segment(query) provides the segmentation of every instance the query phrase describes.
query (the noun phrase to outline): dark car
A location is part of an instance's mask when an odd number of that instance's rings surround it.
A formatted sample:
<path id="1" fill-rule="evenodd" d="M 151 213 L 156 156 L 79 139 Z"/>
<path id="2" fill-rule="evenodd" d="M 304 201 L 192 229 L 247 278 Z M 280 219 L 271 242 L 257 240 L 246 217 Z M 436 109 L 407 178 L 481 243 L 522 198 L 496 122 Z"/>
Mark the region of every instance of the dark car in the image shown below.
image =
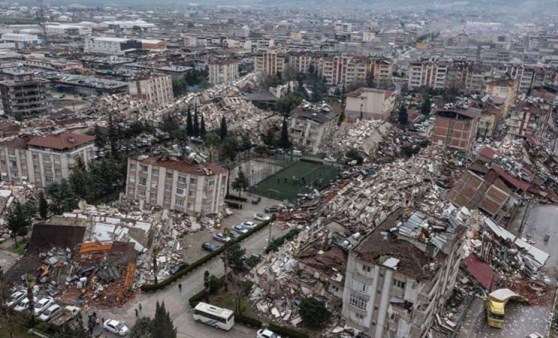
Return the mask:
<path id="1" fill-rule="evenodd" d="M 175 274 L 176 273 L 180 270 L 187 268 L 190 265 L 187 263 L 183 263 L 174 266 L 169 269 L 169 271 L 171 274 Z"/>
<path id="2" fill-rule="evenodd" d="M 212 252 L 218 250 L 220 247 L 210 242 L 204 242 L 202 245 L 202 249 L 206 250 L 207 251 Z"/>
<path id="3" fill-rule="evenodd" d="M 251 202 L 251 203 L 255 205 L 259 204 L 260 200 L 261 202 L 261 197 L 259 196 L 257 196 L 253 198 Z"/>
<path id="4" fill-rule="evenodd" d="M 274 213 L 278 212 L 282 210 L 282 208 L 278 206 L 269 206 L 264 209 L 264 211 L 267 213 Z"/>

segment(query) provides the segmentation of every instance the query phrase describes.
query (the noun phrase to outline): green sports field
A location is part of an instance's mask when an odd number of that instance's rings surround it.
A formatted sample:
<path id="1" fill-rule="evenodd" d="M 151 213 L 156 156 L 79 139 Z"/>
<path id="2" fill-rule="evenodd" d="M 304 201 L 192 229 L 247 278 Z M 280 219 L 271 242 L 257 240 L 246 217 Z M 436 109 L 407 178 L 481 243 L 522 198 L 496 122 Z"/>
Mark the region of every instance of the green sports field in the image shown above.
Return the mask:
<path id="1" fill-rule="evenodd" d="M 297 161 L 259 183 L 255 186 L 249 189 L 250 192 L 270 198 L 281 200 L 292 200 L 296 199 L 298 194 L 311 192 L 315 189 L 320 190 L 327 186 L 337 175 L 340 170 L 336 167 L 301 161 Z"/>

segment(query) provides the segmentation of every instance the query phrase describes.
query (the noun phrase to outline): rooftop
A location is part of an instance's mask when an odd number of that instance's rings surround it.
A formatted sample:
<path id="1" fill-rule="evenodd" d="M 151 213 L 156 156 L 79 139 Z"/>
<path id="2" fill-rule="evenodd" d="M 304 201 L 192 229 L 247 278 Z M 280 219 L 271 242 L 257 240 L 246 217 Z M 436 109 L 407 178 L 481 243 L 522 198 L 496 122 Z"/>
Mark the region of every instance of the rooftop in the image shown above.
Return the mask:
<path id="1" fill-rule="evenodd" d="M 227 172 L 225 169 L 213 163 L 199 163 L 191 162 L 184 160 L 178 159 L 174 157 L 166 157 L 168 158 L 153 156 L 146 158 L 140 155 L 136 160 L 141 163 L 149 165 L 164 167 L 168 169 L 175 170 L 184 173 L 201 176 L 212 176 L 216 174 L 223 174 Z"/>
<path id="2" fill-rule="evenodd" d="M 71 133 L 72 132 L 65 132 L 58 134 L 54 134 L 43 136 L 38 136 L 31 139 L 27 144 L 31 146 L 61 150 L 67 150 L 76 148 L 80 146 L 88 143 L 92 143 L 95 139 L 95 137 L 87 135 Z"/>

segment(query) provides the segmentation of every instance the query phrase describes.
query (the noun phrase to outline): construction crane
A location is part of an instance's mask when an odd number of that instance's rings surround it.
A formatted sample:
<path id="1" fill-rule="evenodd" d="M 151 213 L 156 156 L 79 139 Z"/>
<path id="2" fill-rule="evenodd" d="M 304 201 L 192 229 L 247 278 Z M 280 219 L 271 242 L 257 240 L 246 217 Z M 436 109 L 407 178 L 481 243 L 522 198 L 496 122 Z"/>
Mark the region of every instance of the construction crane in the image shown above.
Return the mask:
<path id="1" fill-rule="evenodd" d="M 44 43 L 46 45 L 48 45 L 48 40 L 47 36 L 46 27 L 45 10 L 43 0 L 36 0 L 38 1 L 39 9 L 38 17 L 40 26 L 42 31 Z"/>

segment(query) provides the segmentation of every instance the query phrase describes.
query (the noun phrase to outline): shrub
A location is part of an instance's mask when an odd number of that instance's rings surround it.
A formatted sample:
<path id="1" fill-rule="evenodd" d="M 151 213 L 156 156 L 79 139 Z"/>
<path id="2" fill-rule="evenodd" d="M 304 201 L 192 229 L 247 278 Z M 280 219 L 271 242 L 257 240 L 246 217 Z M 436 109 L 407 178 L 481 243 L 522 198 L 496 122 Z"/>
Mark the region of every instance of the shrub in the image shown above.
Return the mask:
<path id="1" fill-rule="evenodd" d="M 248 200 L 247 198 L 234 195 L 229 194 L 225 196 L 225 199 L 237 201 L 243 202 L 247 202 Z"/>
<path id="2" fill-rule="evenodd" d="M 269 244 L 265 250 L 265 253 L 268 253 L 272 251 L 276 251 L 287 241 L 289 241 L 293 239 L 300 233 L 300 229 L 295 228 L 293 229 L 292 229 L 286 234 L 274 240 Z"/>
<path id="3" fill-rule="evenodd" d="M 213 294 L 219 290 L 222 286 L 224 282 L 222 281 L 224 280 L 213 275 L 211 275 L 209 281 L 209 291 L 212 295 Z"/>
<path id="4" fill-rule="evenodd" d="M 321 325 L 329 320 L 332 314 L 326 308 L 324 303 L 316 299 L 311 297 L 303 298 L 300 304 L 299 309 L 299 313 L 302 319 L 304 324 L 308 326 L 308 327 L 317 328 L 321 327 Z"/>
<path id="5" fill-rule="evenodd" d="M 234 209 L 242 209 L 243 207 L 243 205 L 239 203 L 233 202 L 225 201 L 226 205 L 231 208 Z"/>

